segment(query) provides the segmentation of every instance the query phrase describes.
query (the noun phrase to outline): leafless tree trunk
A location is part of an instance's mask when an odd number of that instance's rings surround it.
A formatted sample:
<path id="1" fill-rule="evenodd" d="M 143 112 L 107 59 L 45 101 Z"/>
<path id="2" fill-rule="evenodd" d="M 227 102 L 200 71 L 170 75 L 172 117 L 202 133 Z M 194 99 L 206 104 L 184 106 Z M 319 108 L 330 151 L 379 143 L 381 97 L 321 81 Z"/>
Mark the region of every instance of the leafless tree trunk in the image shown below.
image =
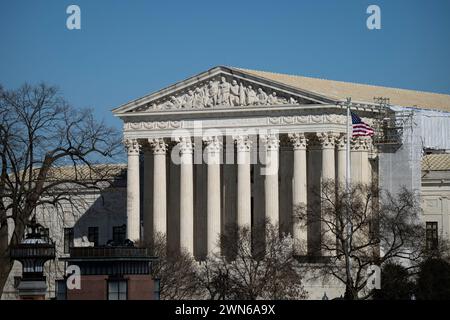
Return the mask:
<path id="1" fill-rule="evenodd" d="M 108 168 L 93 166 L 100 161 L 114 156 L 119 152 L 121 143 L 119 132 L 103 123 L 95 120 L 91 111 L 74 109 L 59 95 L 56 88 L 41 84 L 36 86 L 25 85 L 16 90 L 5 90 L 0 85 L 0 254 L 0 294 L 2 291 L 12 266 L 9 256 L 10 246 L 19 243 L 23 237 L 25 227 L 36 208 L 41 205 L 50 205 L 57 206 L 61 201 L 69 200 L 69 192 L 65 192 L 63 186 L 72 185 L 98 189 Z M 71 175 L 61 175 L 65 170 L 60 170 L 61 166 L 70 167 Z M 12 237 L 8 239 L 8 229 Z"/>

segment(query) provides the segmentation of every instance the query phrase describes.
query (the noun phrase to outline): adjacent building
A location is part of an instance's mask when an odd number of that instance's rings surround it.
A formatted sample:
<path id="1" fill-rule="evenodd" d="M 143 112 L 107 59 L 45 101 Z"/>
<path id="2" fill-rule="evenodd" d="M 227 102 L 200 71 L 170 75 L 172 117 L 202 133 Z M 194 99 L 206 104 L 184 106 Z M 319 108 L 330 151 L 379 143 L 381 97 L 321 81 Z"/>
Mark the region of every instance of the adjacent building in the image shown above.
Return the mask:
<path id="1" fill-rule="evenodd" d="M 424 156 L 422 162 L 422 188 L 421 194 L 422 198 L 423 218 L 426 225 L 427 239 L 427 248 L 432 249 L 437 247 L 439 238 L 450 240 L 450 153 L 442 153 L 440 154 L 429 154 Z"/>

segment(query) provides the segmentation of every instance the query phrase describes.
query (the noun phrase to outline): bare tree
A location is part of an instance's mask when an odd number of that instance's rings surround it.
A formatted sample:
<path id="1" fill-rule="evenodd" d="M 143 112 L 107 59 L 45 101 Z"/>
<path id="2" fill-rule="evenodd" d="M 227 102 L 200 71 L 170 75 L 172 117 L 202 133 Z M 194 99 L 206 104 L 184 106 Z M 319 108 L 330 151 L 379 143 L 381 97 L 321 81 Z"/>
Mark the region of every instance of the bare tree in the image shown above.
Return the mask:
<path id="1" fill-rule="evenodd" d="M 169 250 L 167 246 L 166 236 L 158 233 L 154 238 L 151 248 L 152 253 L 157 259 L 152 266 L 152 274 L 153 278 L 160 279 L 160 299 L 167 300 L 196 299 L 200 298 L 201 290 L 196 276 L 197 264 L 191 254 L 184 250 L 178 251 Z"/>
<path id="2" fill-rule="evenodd" d="M 351 186 L 348 190 L 341 186 L 336 187 L 333 180 L 322 184 L 319 191 L 315 192 L 317 201 L 311 204 L 308 208 L 299 205 L 296 209 L 298 218 L 305 222 L 304 228 L 311 224 L 320 225 L 320 233 L 319 250 L 322 257 L 321 262 L 307 266 L 314 270 L 319 277 L 326 278 L 331 277 L 346 285 L 346 299 L 361 299 L 368 298 L 371 294 L 371 290 L 365 290 L 368 278 L 367 271 L 369 266 L 374 265 L 380 266 L 387 262 L 400 262 L 409 267 L 416 266 L 426 254 L 425 247 L 425 231 L 420 218 L 420 206 L 416 195 L 404 188 L 396 195 L 381 191 L 376 188 L 359 185 Z"/>
<path id="3" fill-rule="evenodd" d="M 61 96 L 55 87 L 40 84 L 35 86 L 25 85 L 16 90 L 6 90 L 0 86 L 0 249 L 0 293 L 2 291 L 12 266 L 9 256 L 10 247 L 20 242 L 24 234 L 24 229 L 36 208 L 43 205 L 56 206 L 63 201 L 70 201 L 68 185 L 89 188 L 99 188 L 105 174 L 107 175 L 108 166 L 93 166 L 100 161 L 115 156 L 121 149 L 120 135 L 118 131 L 102 122 L 94 119 L 93 113 L 89 110 L 77 110 L 70 106 Z M 62 166 L 70 167 L 70 174 L 63 170 Z M 12 237 L 8 236 L 8 230 L 12 233 Z"/>
<path id="4" fill-rule="evenodd" d="M 293 255 L 293 239 L 287 234 L 280 237 L 279 230 L 270 224 L 266 222 L 265 233 L 265 241 L 255 241 L 249 229 L 245 228 L 240 228 L 233 232 L 226 233 L 221 240 L 221 246 L 230 256 L 215 254 L 211 255 L 200 265 L 198 277 L 211 299 L 243 299 L 247 300 L 264 299 L 301 299 L 307 296 L 302 284 L 302 278 L 299 272 L 299 265 Z"/>

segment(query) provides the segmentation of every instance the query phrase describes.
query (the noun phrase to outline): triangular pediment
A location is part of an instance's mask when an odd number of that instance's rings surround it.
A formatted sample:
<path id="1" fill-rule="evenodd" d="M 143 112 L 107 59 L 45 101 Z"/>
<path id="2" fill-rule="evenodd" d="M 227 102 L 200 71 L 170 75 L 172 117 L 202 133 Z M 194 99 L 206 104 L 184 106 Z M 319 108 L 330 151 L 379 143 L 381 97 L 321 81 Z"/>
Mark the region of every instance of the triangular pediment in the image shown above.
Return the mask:
<path id="1" fill-rule="evenodd" d="M 154 93 L 133 101 L 113 110 L 116 115 L 124 114 L 153 112 L 177 110 L 191 110 L 225 108 L 238 108 L 291 105 L 320 104 L 325 104 L 333 102 L 324 97 L 315 95 L 309 92 L 305 92 L 273 81 L 248 74 L 238 69 L 223 67 L 217 67 L 208 71 L 180 82 Z"/>

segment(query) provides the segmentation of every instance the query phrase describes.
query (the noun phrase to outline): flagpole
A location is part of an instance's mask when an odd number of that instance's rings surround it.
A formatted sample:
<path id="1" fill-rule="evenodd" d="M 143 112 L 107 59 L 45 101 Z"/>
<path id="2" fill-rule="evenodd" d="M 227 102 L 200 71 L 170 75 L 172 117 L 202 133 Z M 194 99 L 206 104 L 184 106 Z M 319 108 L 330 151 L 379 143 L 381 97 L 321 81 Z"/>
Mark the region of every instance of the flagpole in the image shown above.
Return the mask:
<path id="1" fill-rule="evenodd" d="M 351 171 L 350 162 L 350 151 L 351 131 L 351 116 L 350 112 L 351 98 L 347 98 L 347 109 L 346 107 L 347 115 L 347 124 L 346 133 L 347 137 L 346 156 L 346 182 L 345 180 L 346 186 L 346 192 L 348 192 L 350 187 L 350 169 Z"/>
<path id="2" fill-rule="evenodd" d="M 351 165 L 350 150 L 352 131 L 352 124 L 350 107 L 351 103 L 351 96 L 347 100 L 347 109 L 346 107 L 347 115 L 347 124 L 346 133 L 347 139 L 346 144 L 346 178 L 345 182 L 346 202 L 346 234 L 347 238 L 346 247 L 346 260 L 348 280 L 352 281 L 351 270 L 351 260 L 349 256 L 350 254 L 351 239 L 352 225 L 349 208 L 350 202 L 351 201 L 350 196 L 351 170 Z"/>

